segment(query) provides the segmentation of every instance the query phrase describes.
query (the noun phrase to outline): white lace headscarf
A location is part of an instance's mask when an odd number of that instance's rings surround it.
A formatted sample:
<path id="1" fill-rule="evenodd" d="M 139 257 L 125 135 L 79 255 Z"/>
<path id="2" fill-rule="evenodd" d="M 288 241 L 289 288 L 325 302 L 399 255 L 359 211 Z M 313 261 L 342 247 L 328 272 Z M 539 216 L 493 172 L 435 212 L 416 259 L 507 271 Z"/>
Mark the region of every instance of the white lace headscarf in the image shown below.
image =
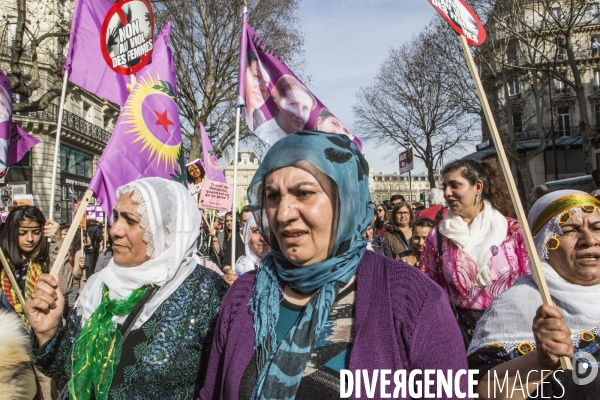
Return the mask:
<path id="1" fill-rule="evenodd" d="M 137 267 L 122 267 L 116 264 L 113 257 L 105 268 L 90 277 L 75 306 L 82 317 L 82 324 L 92 314 L 100 303 L 102 298 L 102 287 L 107 285 L 110 299 L 125 299 L 135 290 L 145 285 L 159 285 L 160 289 L 147 304 L 132 329 L 138 329 L 154 312 L 181 284 L 193 271 L 196 266 L 193 256 L 201 224 L 201 215 L 192 197 L 182 184 L 161 178 L 144 178 L 120 187 L 117 191 L 117 197 L 131 196 L 134 203 L 138 204 L 137 212 L 141 215 L 140 227 L 145 231 L 143 241 L 148 244 L 147 255 L 151 258 Z M 114 323 L 122 323 L 127 316 L 113 318 Z"/>
<path id="2" fill-rule="evenodd" d="M 251 214 L 246 223 L 243 230 L 243 238 L 245 245 L 245 255 L 240 257 L 236 262 L 235 268 L 238 274 L 243 274 L 258 268 L 260 264 L 261 258 L 255 254 L 251 247 L 250 242 L 253 227 L 258 227 L 254 214 Z M 265 213 L 263 213 L 263 224 L 269 224 Z"/>
<path id="3" fill-rule="evenodd" d="M 558 190 L 542 196 L 533 206 L 528 216 L 528 223 L 531 228 L 537 252 L 542 262 L 548 258 L 548 252 L 547 243 L 550 238 L 562 236 L 563 232 L 560 226 L 559 219 L 563 214 L 572 213 L 583 212 L 580 204 L 570 208 L 560 207 L 556 202 L 560 199 L 568 199 L 570 195 L 579 195 L 590 196 L 590 204 L 595 200 L 588 194 L 582 191 L 574 190 Z M 552 210 L 556 209 L 556 212 L 552 212 L 550 215 L 546 215 L 550 210 L 549 206 L 554 204 Z M 597 207 L 596 212 L 600 211 Z M 543 219 L 538 221 L 541 217 Z"/>

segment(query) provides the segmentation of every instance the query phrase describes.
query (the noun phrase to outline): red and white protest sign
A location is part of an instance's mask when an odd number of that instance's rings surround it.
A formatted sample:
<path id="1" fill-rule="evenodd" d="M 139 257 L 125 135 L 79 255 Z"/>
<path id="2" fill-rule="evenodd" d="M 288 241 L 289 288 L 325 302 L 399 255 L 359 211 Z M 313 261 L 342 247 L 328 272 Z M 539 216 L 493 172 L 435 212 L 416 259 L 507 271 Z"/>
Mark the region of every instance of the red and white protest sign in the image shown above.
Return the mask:
<path id="1" fill-rule="evenodd" d="M 109 67 L 119 74 L 128 75 L 138 72 L 150 61 L 154 44 L 154 19 L 151 5 L 148 0 L 119 0 L 108 12 L 103 23 L 100 37 L 102 54 Z"/>
<path id="2" fill-rule="evenodd" d="M 469 45 L 476 46 L 482 45 L 486 38 L 486 33 L 482 23 L 473 10 L 462 0 L 427 0 L 441 15 L 458 34 L 462 35 L 466 38 Z"/>
<path id="3" fill-rule="evenodd" d="M 204 180 L 202 184 L 199 199 L 199 207 L 202 208 L 211 209 L 221 211 L 228 211 L 232 209 L 233 201 L 233 185 L 231 184 L 208 180 Z"/>

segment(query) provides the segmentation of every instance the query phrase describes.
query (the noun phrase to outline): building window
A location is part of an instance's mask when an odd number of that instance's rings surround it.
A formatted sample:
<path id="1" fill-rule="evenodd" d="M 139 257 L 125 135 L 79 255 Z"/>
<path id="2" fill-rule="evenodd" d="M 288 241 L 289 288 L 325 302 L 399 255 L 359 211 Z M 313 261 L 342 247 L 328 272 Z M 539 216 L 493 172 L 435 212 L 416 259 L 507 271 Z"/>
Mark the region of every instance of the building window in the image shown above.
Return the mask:
<path id="1" fill-rule="evenodd" d="M 514 96 L 520 94 L 521 92 L 520 83 L 519 79 L 514 79 L 516 80 L 513 80 L 508 83 L 509 89 L 509 94 L 510 96 Z"/>
<path id="2" fill-rule="evenodd" d="M 593 72 L 593 90 L 596 91 L 600 90 L 600 71 L 599 69 L 595 69 Z"/>
<path id="3" fill-rule="evenodd" d="M 560 7 L 556 7 L 552 9 L 552 23 L 557 24 L 560 22 L 561 22 L 562 17 L 562 13 Z"/>
<path id="4" fill-rule="evenodd" d="M 83 102 L 83 111 L 84 119 L 88 122 L 93 123 L 93 108 L 90 103 Z"/>
<path id="5" fill-rule="evenodd" d="M 570 111 L 569 107 L 558 107 L 558 125 L 559 133 L 563 136 L 570 136 Z"/>
<path id="6" fill-rule="evenodd" d="M 594 57 L 599 57 L 600 55 L 600 37 L 596 36 L 592 36 L 591 39 L 591 56 Z"/>
<path id="7" fill-rule="evenodd" d="M 513 128 L 513 132 L 517 134 L 518 133 L 522 133 L 522 114 L 520 113 L 516 113 L 512 115 Z"/>
<path id="8" fill-rule="evenodd" d="M 565 93 L 569 93 L 570 91 L 570 87 L 569 87 L 565 84 L 565 80 L 567 79 L 566 73 L 562 73 L 563 79 L 554 78 L 555 86 L 555 93 L 560 94 Z"/>
<path id="9" fill-rule="evenodd" d="M 60 167 L 61 173 L 67 173 L 87 178 L 92 178 L 92 155 L 70 147 L 61 144 L 60 149 Z"/>
<path id="10" fill-rule="evenodd" d="M 599 126 L 600 128 L 600 104 L 595 104 L 594 107 L 596 124 L 598 129 Z M 600 164 L 597 165 L 600 167 Z"/>
<path id="11" fill-rule="evenodd" d="M 511 63 L 516 64 L 518 61 L 518 54 L 517 47 L 515 46 L 508 49 L 507 48 L 506 57 L 508 62 Z"/>
<path id="12" fill-rule="evenodd" d="M 588 6 L 586 11 L 587 21 L 588 23 L 593 24 L 599 24 L 600 22 L 599 7 L 597 3 Z"/>
<path id="13" fill-rule="evenodd" d="M 567 54 L 566 49 L 566 39 L 564 38 L 558 38 L 557 41 L 557 58 L 561 60 L 567 59 L 566 58 Z"/>

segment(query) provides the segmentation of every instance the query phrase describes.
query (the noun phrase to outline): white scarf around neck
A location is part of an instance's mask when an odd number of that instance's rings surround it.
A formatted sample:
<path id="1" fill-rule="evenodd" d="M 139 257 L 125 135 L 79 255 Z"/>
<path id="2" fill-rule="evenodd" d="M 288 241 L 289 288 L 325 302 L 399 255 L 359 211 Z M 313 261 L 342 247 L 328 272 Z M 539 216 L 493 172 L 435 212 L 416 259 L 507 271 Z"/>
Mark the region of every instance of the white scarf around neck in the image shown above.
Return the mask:
<path id="1" fill-rule="evenodd" d="M 535 276 L 531 274 L 520 277 L 512 287 L 494 299 L 479 322 L 467 353 L 489 346 L 494 343 L 499 343 L 509 352 L 521 343 L 526 342 L 535 343 L 532 328 L 532 322 L 536 314 L 537 309 L 543 304 L 535 280 Z M 584 286 L 573 284 L 566 281 L 546 262 L 542 262 L 543 271 L 552 298 L 565 320 L 574 340 L 584 331 L 589 331 L 600 326 L 600 285 Z"/>
<path id="2" fill-rule="evenodd" d="M 471 224 L 467 224 L 459 215 L 455 215 L 452 211 L 448 212 L 439 228 L 442 235 L 461 247 L 464 252 L 468 254 L 478 267 L 477 282 L 480 287 L 486 287 L 494 278 L 490 270 L 490 264 L 493 247 L 499 248 L 507 236 L 508 227 L 508 223 L 505 217 L 490 204 L 487 200 L 483 200 L 483 206 L 482 210 L 473 220 Z"/>

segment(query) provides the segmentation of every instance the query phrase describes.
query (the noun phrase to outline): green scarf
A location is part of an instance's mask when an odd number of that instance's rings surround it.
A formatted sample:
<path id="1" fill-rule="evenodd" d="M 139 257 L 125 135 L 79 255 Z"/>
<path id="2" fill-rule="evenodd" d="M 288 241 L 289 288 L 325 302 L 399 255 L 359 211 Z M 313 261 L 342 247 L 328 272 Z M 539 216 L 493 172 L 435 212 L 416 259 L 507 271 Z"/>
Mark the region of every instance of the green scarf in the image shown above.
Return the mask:
<path id="1" fill-rule="evenodd" d="M 128 315 L 133 309 L 148 288 L 145 286 L 133 291 L 129 297 L 123 300 L 109 300 L 109 288 L 104 285 L 101 303 L 87 321 L 79 333 L 72 349 L 72 363 L 71 378 L 68 384 L 69 398 L 73 400 L 82 399 L 90 399 L 93 387 L 96 400 L 102 400 L 107 399 L 112 380 L 117 367 L 120 361 L 123 339 L 120 331 L 116 329 L 112 321 L 113 316 L 119 316 Z"/>

